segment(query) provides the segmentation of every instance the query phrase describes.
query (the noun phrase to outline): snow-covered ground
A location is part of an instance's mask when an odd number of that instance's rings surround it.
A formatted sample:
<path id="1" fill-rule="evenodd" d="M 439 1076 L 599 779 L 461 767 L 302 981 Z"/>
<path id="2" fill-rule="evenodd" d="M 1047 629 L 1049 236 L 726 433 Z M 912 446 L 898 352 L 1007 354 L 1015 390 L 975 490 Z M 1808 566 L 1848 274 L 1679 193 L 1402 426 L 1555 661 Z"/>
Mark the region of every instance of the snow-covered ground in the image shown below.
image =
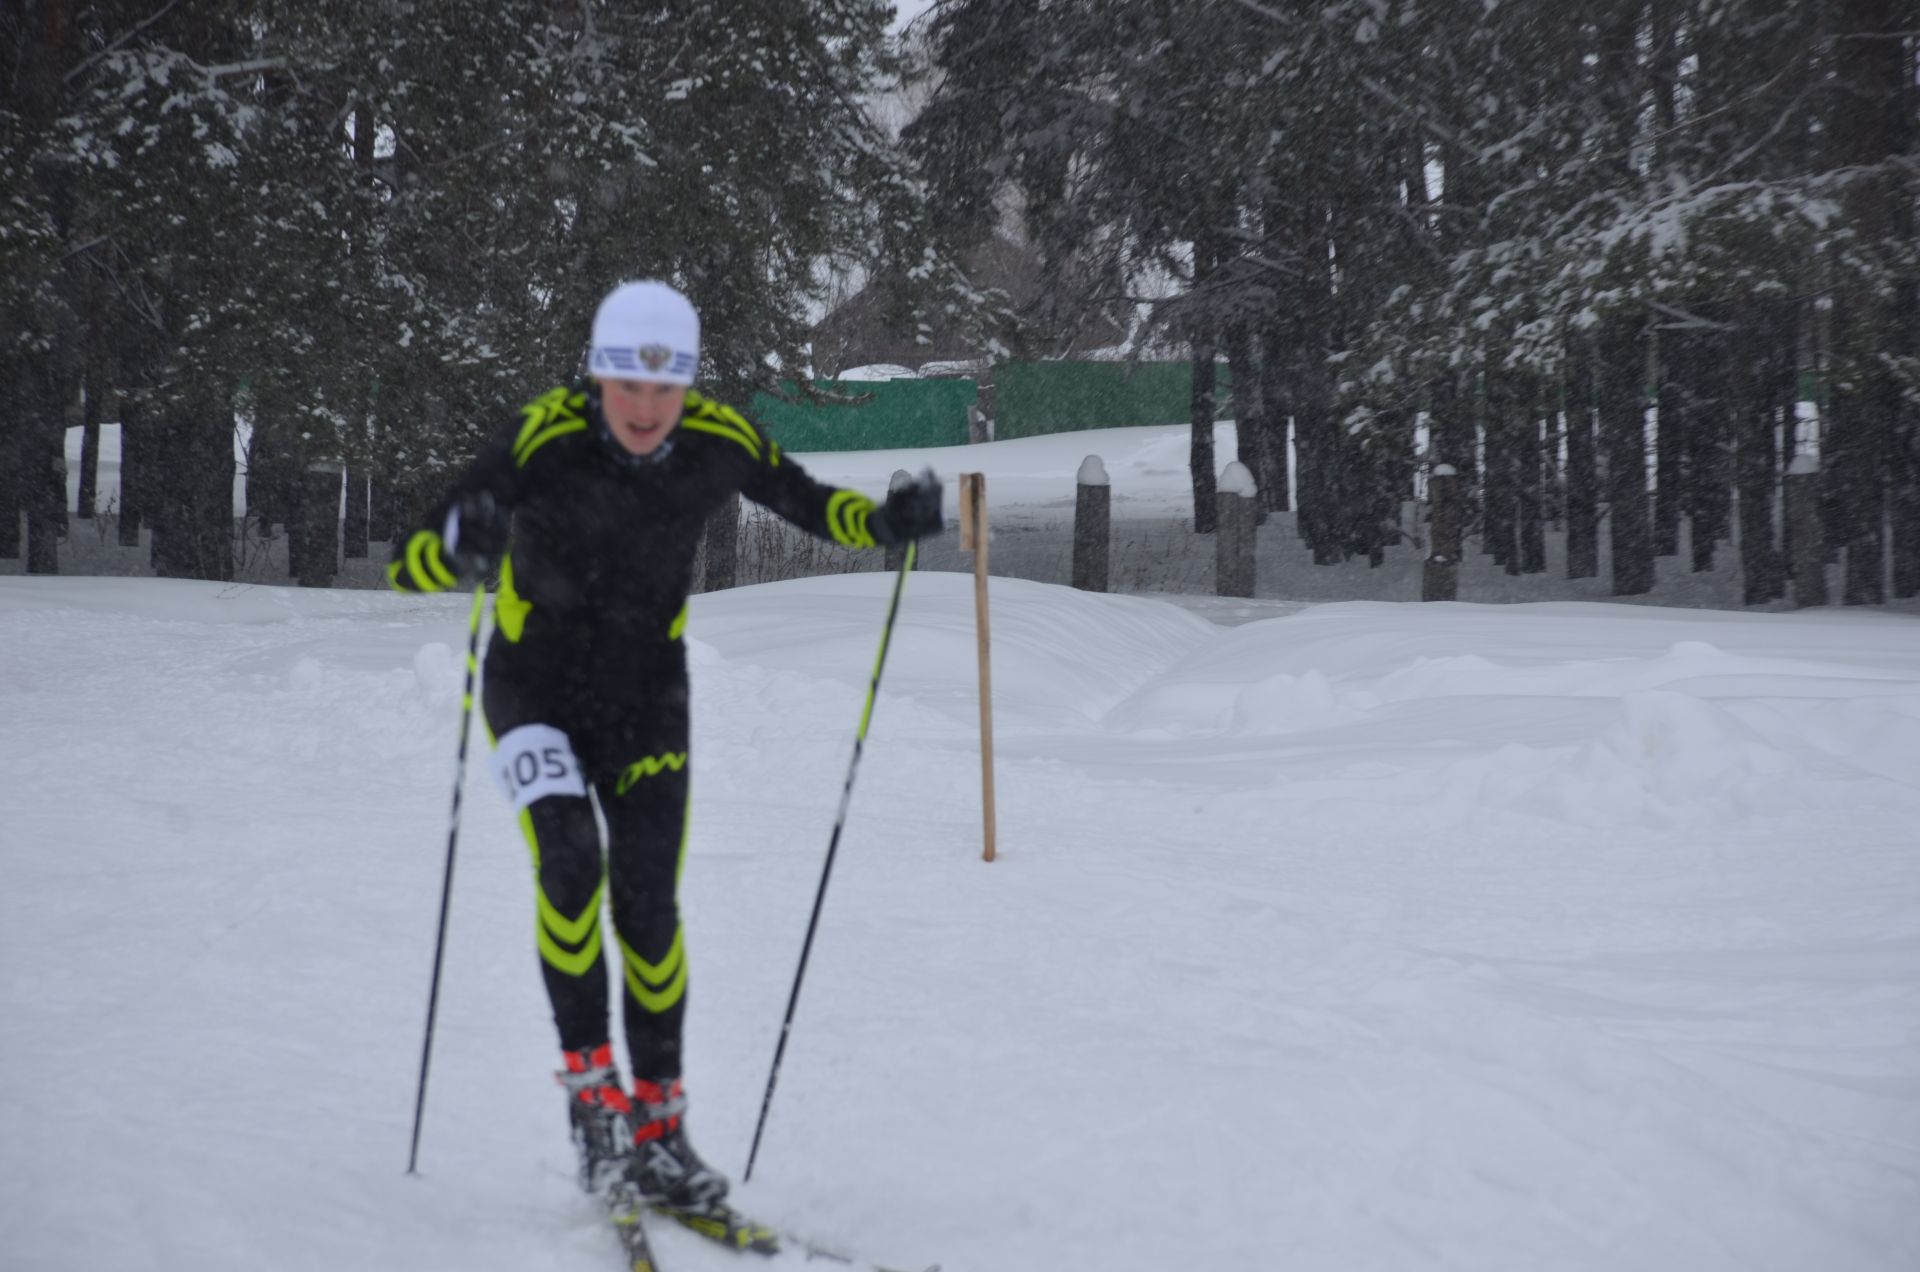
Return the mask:
<path id="1" fill-rule="evenodd" d="M 1516 606 L 1328 604 L 1222 627 L 1175 603 L 994 580 L 1000 862 L 981 863 L 970 579 L 913 577 L 761 1160 L 738 1200 L 758 1216 L 903 1267 L 962 1272 L 1097 1270 L 1904 1272 L 1920 1265 L 1920 619 L 1880 612 L 1748 614 L 1564 603 Z M 403 1176 L 458 726 L 466 600 L 129 579 L 4 578 L 0 594 L 0 1265 L 10 1270 L 611 1270 L 618 1247 L 571 1178 L 523 846 L 478 754 L 472 757 L 420 1178 Z M 744 1158 L 839 792 L 889 581 L 867 573 L 702 595 L 693 602 L 695 833 L 684 889 L 692 971 L 689 1080 L 696 1142 L 736 1176 Z M 662 1230 L 667 1272 L 758 1266 Z"/>

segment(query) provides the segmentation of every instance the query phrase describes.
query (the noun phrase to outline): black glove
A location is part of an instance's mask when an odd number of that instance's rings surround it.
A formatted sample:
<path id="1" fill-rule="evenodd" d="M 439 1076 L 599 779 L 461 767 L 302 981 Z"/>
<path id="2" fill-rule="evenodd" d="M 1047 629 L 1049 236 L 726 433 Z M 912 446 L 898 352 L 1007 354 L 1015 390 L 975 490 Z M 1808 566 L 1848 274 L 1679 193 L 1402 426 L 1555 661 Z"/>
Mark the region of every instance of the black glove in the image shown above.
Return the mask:
<path id="1" fill-rule="evenodd" d="M 494 569 L 506 552 L 510 531 L 510 512 L 498 504 L 490 492 L 480 491 L 461 495 L 449 508 L 442 531 L 442 554 L 458 573 L 469 578 L 484 576 Z"/>
<path id="2" fill-rule="evenodd" d="M 943 487 L 929 467 L 916 477 L 890 491 L 885 501 L 869 518 L 869 530 L 877 544 L 889 546 L 938 535 L 945 528 L 941 510 Z"/>

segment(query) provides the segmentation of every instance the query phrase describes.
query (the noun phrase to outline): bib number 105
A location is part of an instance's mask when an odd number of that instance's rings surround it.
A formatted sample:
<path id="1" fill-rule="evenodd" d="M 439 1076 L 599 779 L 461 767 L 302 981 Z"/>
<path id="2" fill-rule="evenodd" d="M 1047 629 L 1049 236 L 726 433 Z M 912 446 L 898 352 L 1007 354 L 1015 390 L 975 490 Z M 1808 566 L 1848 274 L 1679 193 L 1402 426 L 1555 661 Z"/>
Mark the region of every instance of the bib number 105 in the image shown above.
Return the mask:
<path id="1" fill-rule="evenodd" d="M 566 734 L 553 726 L 532 724 L 513 729 L 499 738 L 489 766 L 515 810 L 523 809 L 538 799 L 555 794 L 585 796 L 586 788 L 579 764 Z"/>

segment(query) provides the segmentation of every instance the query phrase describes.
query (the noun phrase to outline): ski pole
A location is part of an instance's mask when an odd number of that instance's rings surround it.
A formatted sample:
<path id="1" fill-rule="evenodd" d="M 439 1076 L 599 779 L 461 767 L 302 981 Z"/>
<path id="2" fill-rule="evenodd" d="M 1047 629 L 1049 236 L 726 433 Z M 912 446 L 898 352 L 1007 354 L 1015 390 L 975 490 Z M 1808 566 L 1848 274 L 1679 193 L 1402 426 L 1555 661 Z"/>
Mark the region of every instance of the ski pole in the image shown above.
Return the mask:
<path id="1" fill-rule="evenodd" d="M 812 911 L 775 1052 L 742 1182 L 749 1182 L 768 1116 L 780 1067 L 786 1049 L 812 945 L 819 922 L 858 767 L 876 701 L 878 689 L 907 575 L 914 567 L 918 541 L 909 542 L 898 571 L 865 704 L 854 743 L 852 757 Z"/>
<path id="2" fill-rule="evenodd" d="M 472 715 L 485 590 L 484 582 L 474 590 L 471 612 L 457 761 L 452 797 L 450 823 L 436 941 L 407 1174 L 415 1174 L 444 954 L 467 748 Z"/>

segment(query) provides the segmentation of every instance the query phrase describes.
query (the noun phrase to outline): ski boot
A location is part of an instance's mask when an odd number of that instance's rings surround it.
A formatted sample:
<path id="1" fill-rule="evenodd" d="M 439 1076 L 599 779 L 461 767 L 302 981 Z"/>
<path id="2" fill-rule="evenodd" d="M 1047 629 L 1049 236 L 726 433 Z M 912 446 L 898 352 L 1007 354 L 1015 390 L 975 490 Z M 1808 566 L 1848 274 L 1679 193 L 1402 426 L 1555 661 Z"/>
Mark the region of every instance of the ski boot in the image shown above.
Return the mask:
<path id="1" fill-rule="evenodd" d="M 634 1080 L 632 1149 L 625 1174 L 647 1204 L 671 1210 L 698 1213 L 725 1212 L 724 1199 L 729 1186 L 726 1178 L 705 1164 L 692 1149 L 683 1124 L 686 1102 L 683 1086 L 679 1078 L 660 1082 Z"/>
<path id="2" fill-rule="evenodd" d="M 627 1164 L 633 1133 L 633 1105 L 620 1086 L 609 1042 L 590 1049 L 562 1052 L 566 1068 L 555 1077 L 567 1091 L 571 1138 L 580 1157 L 579 1183 L 587 1192 L 599 1192 L 621 1176 Z"/>

